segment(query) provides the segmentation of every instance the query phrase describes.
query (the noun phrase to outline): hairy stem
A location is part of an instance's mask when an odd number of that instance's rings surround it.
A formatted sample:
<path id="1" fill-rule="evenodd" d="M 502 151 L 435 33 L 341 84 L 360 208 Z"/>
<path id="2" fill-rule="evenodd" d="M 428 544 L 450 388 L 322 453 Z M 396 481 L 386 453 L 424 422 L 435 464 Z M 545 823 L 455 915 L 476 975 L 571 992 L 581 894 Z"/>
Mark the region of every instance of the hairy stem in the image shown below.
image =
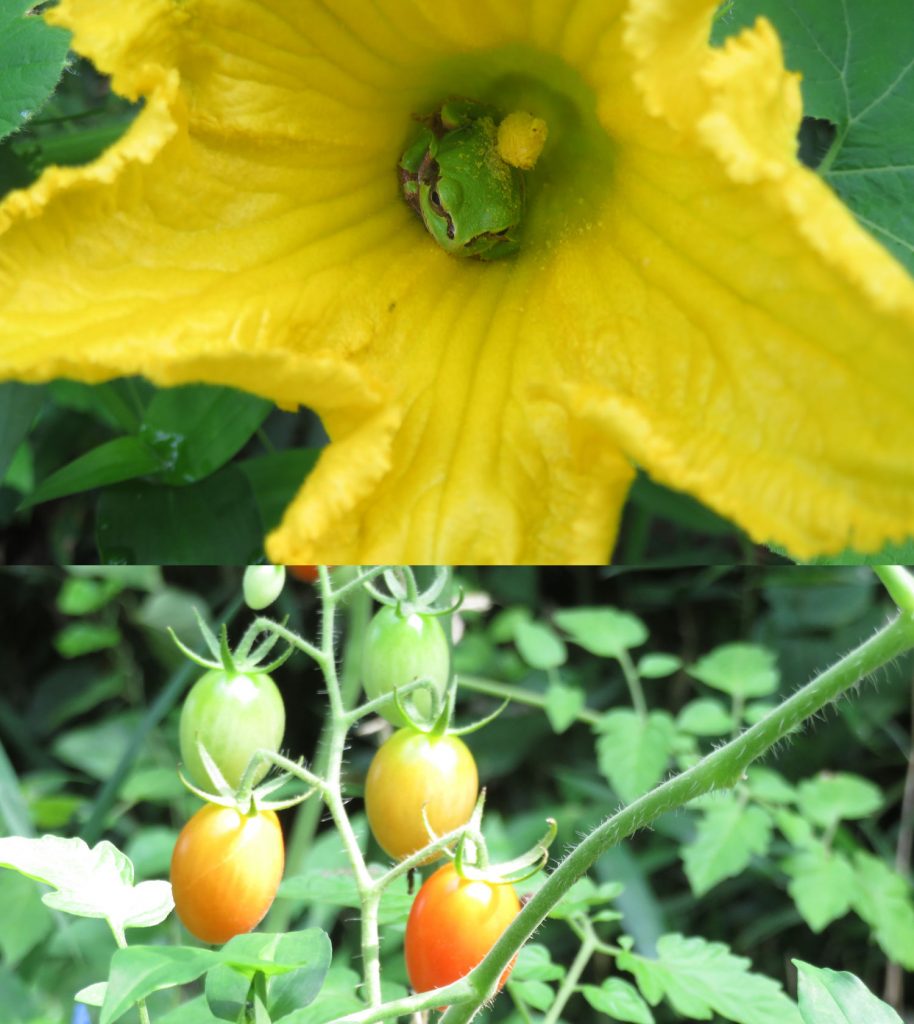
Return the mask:
<path id="1" fill-rule="evenodd" d="M 560 1019 L 562 1011 L 569 1000 L 574 993 L 581 976 L 592 956 L 596 946 L 592 932 L 588 931 L 584 935 L 579 949 L 563 981 L 556 994 L 555 1000 L 542 1020 L 542 1024 L 553 1024 Z"/>

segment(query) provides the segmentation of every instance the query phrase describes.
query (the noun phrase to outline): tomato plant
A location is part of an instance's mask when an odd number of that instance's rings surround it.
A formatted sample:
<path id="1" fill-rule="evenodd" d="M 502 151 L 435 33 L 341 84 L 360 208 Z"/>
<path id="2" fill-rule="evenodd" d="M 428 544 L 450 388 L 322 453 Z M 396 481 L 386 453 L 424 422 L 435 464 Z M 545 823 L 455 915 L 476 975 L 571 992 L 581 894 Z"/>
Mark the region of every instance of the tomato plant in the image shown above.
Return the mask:
<path id="1" fill-rule="evenodd" d="M 213 669 L 202 676 L 191 689 L 182 707 L 179 735 L 181 755 L 186 773 L 193 782 L 204 789 L 212 789 L 214 785 L 198 752 L 197 741 L 201 741 L 229 784 L 237 788 L 253 753 L 259 749 L 278 750 L 283 738 L 285 723 L 285 711 L 281 694 L 270 676 L 262 672 L 230 672 L 223 669 Z M 263 765 L 253 781 L 258 781 L 267 770 Z"/>
<path id="2" fill-rule="evenodd" d="M 233 936 L 249 931 L 263 918 L 273 901 L 283 873 L 284 847 L 281 828 L 275 812 L 266 809 L 244 816 L 236 808 L 207 804 L 187 822 L 178 837 L 171 860 L 171 880 L 176 910 L 185 927 L 196 937 L 207 943 L 223 943 Z"/>
<path id="3" fill-rule="evenodd" d="M 403 615 L 396 607 L 385 606 L 375 614 L 366 632 L 362 660 L 362 681 L 368 698 L 377 698 L 422 677 L 430 680 L 440 701 L 444 699 L 450 671 L 450 654 L 445 633 L 437 617 L 416 612 Z M 419 714 L 428 719 L 435 711 L 428 689 L 419 688 L 409 696 Z M 378 712 L 394 725 L 403 726 L 408 724 L 392 702 Z"/>
<path id="4" fill-rule="evenodd" d="M 430 826 L 437 835 L 447 832 L 469 821 L 478 795 L 478 775 L 475 760 L 467 745 L 457 736 L 427 734 L 413 728 L 404 728 L 396 732 L 379 748 L 372 761 L 366 778 L 365 801 L 367 815 L 373 834 L 383 849 L 393 858 L 400 859 L 422 848 L 430 841 L 422 813 L 424 806 Z"/>
<path id="5" fill-rule="evenodd" d="M 430 876 L 419 890 L 408 917 L 405 938 L 405 953 L 407 970 L 412 988 L 421 992 L 452 983 L 465 975 L 482 960 L 521 909 L 514 887 L 507 883 L 502 884 L 461 878 L 453 864 L 446 864 Z M 514 963 L 505 969 L 499 981 L 499 988 L 503 987 Z"/>

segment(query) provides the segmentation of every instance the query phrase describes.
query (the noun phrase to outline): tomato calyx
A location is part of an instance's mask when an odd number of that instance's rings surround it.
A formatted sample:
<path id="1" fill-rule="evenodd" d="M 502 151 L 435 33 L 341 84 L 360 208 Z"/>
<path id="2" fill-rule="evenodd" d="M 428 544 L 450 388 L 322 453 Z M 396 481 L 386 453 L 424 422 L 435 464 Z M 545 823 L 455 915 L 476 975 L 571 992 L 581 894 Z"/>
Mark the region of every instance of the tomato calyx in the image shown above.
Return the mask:
<path id="1" fill-rule="evenodd" d="M 383 571 L 383 578 L 390 593 L 384 593 L 369 580 L 364 583 L 365 588 L 378 603 L 395 608 L 399 617 L 405 618 L 412 614 L 434 617 L 449 616 L 459 609 L 463 602 L 464 597 L 462 589 L 458 589 L 457 595 L 451 604 L 441 607 L 436 604 L 450 580 L 450 573 L 447 568 L 439 567 L 432 583 L 424 590 L 420 591 L 410 566 L 402 566 Z"/>
<path id="2" fill-rule="evenodd" d="M 280 638 L 276 633 L 270 633 L 264 641 L 254 646 L 259 634 L 266 631 L 256 623 L 250 628 L 234 650 L 230 646 L 225 623 L 220 626 L 218 639 L 202 617 L 198 609 L 193 607 L 200 632 L 212 658 L 207 658 L 192 650 L 179 639 L 172 628 L 168 626 L 168 631 L 174 643 L 188 659 L 206 669 L 220 669 L 233 674 L 260 673 L 269 674 L 282 665 L 294 652 L 295 648 L 290 642 L 285 651 L 271 662 L 264 664 L 265 659 Z M 284 627 L 288 621 L 287 616 L 279 625 Z"/>
<path id="3" fill-rule="evenodd" d="M 459 877 L 468 881 L 480 881 L 490 885 L 515 885 L 527 880 L 544 868 L 549 858 L 549 848 L 557 833 L 557 822 L 551 818 L 546 818 L 547 828 L 543 836 L 529 849 L 514 859 L 496 864 L 489 863 L 487 848 L 480 829 L 482 808 L 485 794 L 484 789 L 466 831 L 458 841 L 453 854 L 453 867 Z"/>

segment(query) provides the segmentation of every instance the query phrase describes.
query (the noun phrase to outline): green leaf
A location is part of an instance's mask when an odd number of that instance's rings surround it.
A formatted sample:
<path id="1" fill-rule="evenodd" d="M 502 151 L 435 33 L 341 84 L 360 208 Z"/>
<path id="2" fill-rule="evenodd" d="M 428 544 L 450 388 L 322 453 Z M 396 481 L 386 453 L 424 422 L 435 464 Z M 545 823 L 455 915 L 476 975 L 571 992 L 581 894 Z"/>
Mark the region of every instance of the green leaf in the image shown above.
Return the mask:
<path id="1" fill-rule="evenodd" d="M 220 565 L 253 563 L 262 555 L 262 538 L 260 520 L 247 478 L 234 466 L 229 466 L 197 484 L 184 487 L 158 486 L 136 482 L 109 489 L 100 494 L 97 508 L 96 537 L 102 560 L 108 563 Z"/>
<path id="2" fill-rule="evenodd" d="M 97 1007 L 102 1007 L 107 989 L 107 982 L 98 982 L 85 987 L 76 993 L 74 997 L 74 1001 Z"/>
<path id="3" fill-rule="evenodd" d="M 544 710 L 554 731 L 559 735 L 567 730 L 576 720 L 578 714 L 583 708 L 585 704 L 585 693 L 579 688 L 570 686 L 560 683 L 551 683 L 546 692 Z"/>
<path id="4" fill-rule="evenodd" d="M 662 678 L 672 675 L 682 667 L 682 660 L 674 655 L 663 653 L 652 653 L 644 656 L 638 661 L 637 668 L 638 674 L 643 678 Z"/>
<path id="5" fill-rule="evenodd" d="M 552 961 L 550 952 L 547 947 L 536 943 L 532 943 L 522 947 L 511 976 L 514 981 L 538 981 L 542 982 L 560 980 L 565 976 L 565 968 Z"/>
<path id="6" fill-rule="evenodd" d="M 212 1015 L 208 1008 L 205 995 L 201 995 L 177 1007 L 163 1016 L 155 1018 L 155 1024 L 213 1024 L 219 1020 Z"/>
<path id="7" fill-rule="evenodd" d="M 766 803 L 777 804 L 790 804 L 796 801 L 796 791 L 784 778 L 780 773 L 772 769 L 759 765 L 752 765 L 748 770 L 747 774 L 749 791 L 755 799 Z"/>
<path id="8" fill-rule="evenodd" d="M 49 27 L 41 18 L 25 13 L 33 5 L 27 0 L 8 0 L 0 17 L 0 138 L 7 136 L 21 127 L 49 98 L 62 74 L 69 45 L 69 33 L 62 29 Z"/>
<path id="9" fill-rule="evenodd" d="M 773 693 L 777 690 L 779 678 L 774 652 L 762 646 L 742 643 L 733 643 L 719 646 L 686 670 L 690 675 L 710 686 L 736 697 L 742 698 L 763 697 Z"/>
<path id="10" fill-rule="evenodd" d="M 816 843 L 785 859 L 781 865 L 790 877 L 788 891 L 798 910 L 813 931 L 819 933 L 829 924 L 847 913 L 857 897 L 857 884 L 855 874 L 850 862 L 839 852 L 826 849 L 823 843 Z"/>
<path id="11" fill-rule="evenodd" d="M 633 985 L 621 978 L 607 978 L 601 986 L 583 985 L 582 993 L 589 1004 L 598 1012 L 606 1014 L 614 1020 L 631 1024 L 654 1024 L 654 1017 L 649 1007 Z"/>
<path id="12" fill-rule="evenodd" d="M 509 984 L 512 995 L 516 994 L 525 1004 L 541 1011 L 547 1010 L 555 1001 L 555 992 L 552 987 L 544 982 L 535 980 L 525 981 L 516 981 L 513 976 Z"/>
<path id="13" fill-rule="evenodd" d="M 680 711 L 676 721 L 677 727 L 681 730 L 696 736 L 719 736 L 729 734 L 733 728 L 733 718 L 722 702 L 714 698 L 699 698 L 688 703 Z"/>
<path id="14" fill-rule="evenodd" d="M 799 806 L 802 813 L 814 823 L 825 829 L 831 828 L 842 820 L 853 820 L 867 817 L 882 806 L 882 795 L 880 789 L 862 777 L 848 773 L 823 774 L 811 780 L 804 781 L 798 788 Z"/>
<path id="15" fill-rule="evenodd" d="M 96 612 L 107 605 L 123 588 L 120 580 L 115 579 L 99 580 L 70 576 L 65 580 L 57 596 L 57 608 L 62 614 L 72 616 L 82 616 Z"/>
<path id="16" fill-rule="evenodd" d="M 738 798 L 728 795 L 707 811 L 699 822 L 693 842 L 683 848 L 682 857 L 686 874 L 693 892 L 697 895 L 704 894 L 725 878 L 736 876 L 747 867 L 754 855 L 763 856 L 768 850 L 771 838 L 772 822 L 766 811 L 756 806 L 745 806 Z"/>
<path id="17" fill-rule="evenodd" d="M 648 630 L 642 621 L 632 614 L 608 607 L 578 608 L 557 611 L 553 617 L 556 624 L 568 634 L 572 641 L 596 656 L 618 658 L 621 652 L 642 644 L 648 639 Z"/>
<path id="18" fill-rule="evenodd" d="M 205 994 L 210 1013 L 223 1020 L 236 1021 L 242 1018 L 251 984 L 251 978 L 246 974 L 226 964 L 217 964 L 206 971 L 205 986 Z"/>
<path id="19" fill-rule="evenodd" d="M 133 738 L 138 719 L 136 712 L 129 712 L 120 715 L 107 717 L 87 725 L 74 728 L 53 740 L 52 751 L 57 758 L 78 768 L 94 778 L 101 780 L 107 779 L 115 770 Z"/>
<path id="20" fill-rule="evenodd" d="M 597 885 L 585 876 L 574 883 L 558 903 L 549 913 L 550 917 L 561 920 L 566 920 L 582 914 L 592 916 L 591 911 L 595 908 L 604 906 L 619 897 L 623 889 L 622 885 L 616 882 L 608 882 Z"/>
<path id="21" fill-rule="evenodd" d="M 138 1001 L 160 990 L 189 983 L 200 977 L 211 967 L 221 962 L 221 953 L 200 948 L 182 946 L 168 947 L 154 947 L 135 946 L 117 950 L 112 957 L 110 976 L 99 1024 L 110 1024 L 118 1019 Z"/>
<path id="22" fill-rule="evenodd" d="M 783 38 L 787 66 L 801 71 L 805 115 L 830 121 L 837 129 L 835 140 L 818 169 L 826 181 L 849 206 L 863 226 L 914 272 L 914 207 L 909 199 L 914 190 L 914 134 L 910 130 L 910 112 L 914 104 L 914 69 L 910 63 L 914 47 L 914 13 L 909 0 L 845 0 L 840 5 L 831 0 L 743 0 L 734 7 L 736 24 L 751 24 L 760 13 L 770 18 Z"/>
<path id="23" fill-rule="evenodd" d="M 235 466 L 246 475 L 257 503 L 264 533 L 268 532 L 278 526 L 284 512 L 314 467 L 320 454 L 320 449 L 307 448 L 282 451 L 238 462 Z"/>
<path id="24" fill-rule="evenodd" d="M 623 952 L 617 958 L 617 966 L 633 974 L 644 997 L 654 1007 L 665 997 L 679 1015 L 697 1020 L 708 1020 L 715 1013 L 736 1024 L 802 1024 L 798 1011 L 775 980 L 749 972 L 749 960 L 732 954 L 726 945 L 697 938 L 687 938 L 677 934 L 663 935 L 657 945 L 657 959 L 651 959 L 629 952 Z"/>
<path id="25" fill-rule="evenodd" d="M 53 921 L 50 913 L 42 903 L 40 893 L 31 880 L 8 871 L 1 871 L 0 876 L 0 905 L 3 909 L 4 926 L 0 931 L 0 951 L 7 966 L 14 967 L 47 936 L 52 927 Z"/>
<path id="26" fill-rule="evenodd" d="M 856 976 L 848 972 L 838 972 L 825 968 L 817 968 L 799 960 L 793 959 L 798 971 L 799 1008 L 804 1024 L 880 1024 L 904 1024 L 898 1014 L 885 1003 L 873 995 Z"/>
<path id="27" fill-rule="evenodd" d="M 301 874 L 284 879 L 277 894 L 278 898 L 301 900 L 305 902 L 357 909 L 361 906 L 356 880 L 349 868 L 325 868 L 317 867 Z M 382 896 L 379 911 L 379 924 L 405 920 L 414 899 L 409 893 L 407 879 L 402 877 L 386 888 Z M 376 877 L 385 870 L 377 865 L 369 865 L 370 871 Z"/>
<path id="28" fill-rule="evenodd" d="M 551 627 L 544 623 L 524 620 L 517 621 L 514 639 L 519 653 L 525 662 L 534 669 L 546 670 L 560 667 L 567 659 L 567 652 L 564 642 Z"/>
<path id="29" fill-rule="evenodd" d="M 274 405 L 269 401 L 231 388 L 202 385 L 187 385 L 157 390 L 146 410 L 138 436 L 159 454 L 166 468 L 161 475 L 163 482 L 180 485 L 196 482 L 208 476 L 225 464 L 243 447 L 266 418 Z"/>
<path id="30" fill-rule="evenodd" d="M 161 467 L 161 461 L 158 455 L 140 439 L 128 435 L 108 441 L 84 454 L 43 479 L 23 503 L 23 507 L 31 507 L 47 501 L 156 473 Z"/>
<path id="31" fill-rule="evenodd" d="M 116 627 L 90 622 L 78 622 L 67 625 L 54 636 L 54 647 L 63 658 L 75 658 L 99 651 L 117 647 L 122 641 L 121 633 Z"/>
<path id="32" fill-rule="evenodd" d="M 45 395 L 44 387 L 26 385 L 14 382 L 0 384 L 0 481 L 4 480 L 17 450 L 30 431 L 33 423 L 43 403 Z M 0 26 L 0 51 L 5 44 Z M 0 71 L 0 93 L 3 89 L 2 78 L 2 71 Z"/>
<path id="33" fill-rule="evenodd" d="M 43 902 L 51 908 L 80 916 L 107 919 L 118 932 L 127 927 L 148 927 L 160 923 L 174 907 L 170 883 L 163 881 L 148 881 L 133 885 L 134 869 L 129 859 L 108 841 L 102 841 L 91 849 L 80 838 L 64 839 L 52 835 L 38 839 L 12 837 L 0 839 L 0 864 L 51 886 L 56 891 L 44 894 Z"/>
<path id="34" fill-rule="evenodd" d="M 907 970 L 914 970 L 914 906 L 910 884 L 900 875 L 876 857 L 862 851 L 857 851 L 854 857 L 857 885 L 854 901 L 854 909 L 872 928 L 876 940 L 890 959 L 899 963 Z"/>
<path id="35" fill-rule="evenodd" d="M 660 780 L 666 769 L 676 736 L 675 726 L 670 715 L 662 711 L 655 711 L 643 717 L 631 709 L 619 709 L 602 716 L 598 727 L 597 754 L 600 769 L 619 795 L 628 802 L 648 791 Z"/>

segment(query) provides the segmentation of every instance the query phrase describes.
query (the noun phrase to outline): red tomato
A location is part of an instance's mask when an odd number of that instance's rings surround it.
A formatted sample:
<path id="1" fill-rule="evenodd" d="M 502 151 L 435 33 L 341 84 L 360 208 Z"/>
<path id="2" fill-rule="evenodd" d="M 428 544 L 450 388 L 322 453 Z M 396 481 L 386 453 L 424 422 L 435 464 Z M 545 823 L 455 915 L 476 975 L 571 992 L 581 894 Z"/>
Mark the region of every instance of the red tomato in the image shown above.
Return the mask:
<path id="1" fill-rule="evenodd" d="M 264 810 L 247 817 L 236 810 L 208 803 L 186 823 L 177 840 L 171 862 L 171 880 L 177 914 L 189 932 L 204 942 L 216 944 L 253 929 L 265 915 L 273 901 L 283 873 L 284 851 L 282 832 L 277 816 L 272 810 Z"/>
<path id="2" fill-rule="evenodd" d="M 423 805 L 434 833 L 443 834 L 469 821 L 478 795 L 478 775 L 475 761 L 470 751 L 460 738 L 452 735 L 432 736 L 410 728 L 397 730 L 379 749 L 372 760 L 366 779 L 365 800 L 367 817 L 374 836 L 383 849 L 394 859 L 401 859 L 425 846 L 430 841 L 422 814 Z"/>
<path id="3" fill-rule="evenodd" d="M 416 897 L 408 919 L 405 937 L 405 951 L 407 970 L 412 988 L 421 992 L 452 983 L 465 975 L 483 959 L 520 910 L 520 904 L 512 885 L 462 879 L 450 863 L 429 876 Z M 513 962 L 504 971 L 499 981 L 499 989 L 503 986 L 513 966 Z"/>

